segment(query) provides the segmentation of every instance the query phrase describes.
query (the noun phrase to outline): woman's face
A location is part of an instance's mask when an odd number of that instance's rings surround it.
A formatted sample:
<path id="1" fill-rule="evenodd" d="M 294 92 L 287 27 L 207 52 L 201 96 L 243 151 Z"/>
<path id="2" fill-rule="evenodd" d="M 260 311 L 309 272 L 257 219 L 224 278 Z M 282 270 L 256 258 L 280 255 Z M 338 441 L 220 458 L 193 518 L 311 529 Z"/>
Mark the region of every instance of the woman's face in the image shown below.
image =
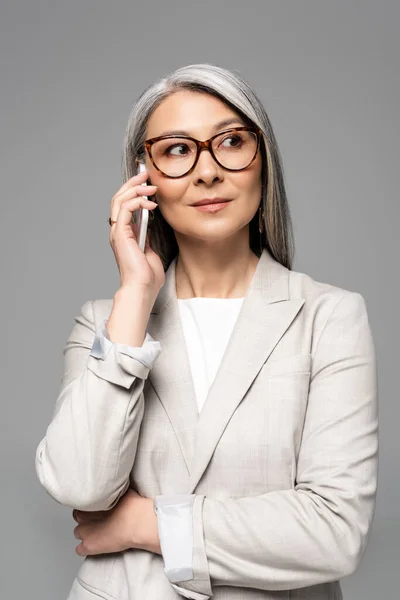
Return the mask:
<path id="1" fill-rule="evenodd" d="M 193 171 L 189 174 L 177 179 L 171 179 L 158 172 L 146 154 L 146 165 L 151 183 L 158 186 L 156 197 L 162 215 L 175 231 L 178 244 L 188 237 L 207 242 L 218 242 L 232 236 L 244 235 L 248 236 L 248 224 L 259 207 L 262 187 L 261 177 L 262 161 L 260 150 L 254 162 L 245 170 L 236 172 L 226 170 L 215 162 L 210 152 L 203 150 Z M 146 139 L 162 135 L 171 130 L 178 130 L 199 140 L 205 140 L 219 132 L 232 127 L 246 125 L 236 112 L 212 95 L 186 90 L 182 90 L 172 94 L 157 107 L 148 122 Z M 204 212 L 190 205 L 204 198 L 220 197 L 232 200 L 223 209 L 215 212 Z M 234 119 L 231 124 L 217 127 L 220 122 L 228 119 Z"/>

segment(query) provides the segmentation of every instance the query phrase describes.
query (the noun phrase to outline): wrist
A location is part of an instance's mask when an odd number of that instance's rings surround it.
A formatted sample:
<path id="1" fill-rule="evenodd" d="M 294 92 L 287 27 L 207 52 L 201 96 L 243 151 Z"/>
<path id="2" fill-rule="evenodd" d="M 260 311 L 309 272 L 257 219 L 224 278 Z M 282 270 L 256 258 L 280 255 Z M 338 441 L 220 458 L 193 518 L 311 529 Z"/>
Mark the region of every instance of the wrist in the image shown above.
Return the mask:
<path id="1" fill-rule="evenodd" d="M 134 303 L 134 305 L 140 309 L 148 309 L 148 312 L 150 312 L 153 305 L 154 301 L 153 295 L 151 291 L 148 287 L 135 285 L 128 286 L 121 286 L 116 292 L 114 296 L 114 304 L 121 304 L 130 303 L 130 304 Z"/>
<path id="2" fill-rule="evenodd" d="M 140 535 L 137 530 L 134 531 L 133 538 L 131 541 L 132 548 L 137 548 L 162 555 L 158 529 L 158 521 L 157 516 L 154 510 L 154 498 L 146 498 L 146 502 L 143 509 L 142 518 L 142 527 Z"/>
<path id="3" fill-rule="evenodd" d="M 152 305 L 152 301 L 146 291 L 130 288 L 120 288 L 115 294 L 112 308 L 107 325 L 108 334 L 111 341 L 136 347 L 141 347 L 144 340 Z"/>

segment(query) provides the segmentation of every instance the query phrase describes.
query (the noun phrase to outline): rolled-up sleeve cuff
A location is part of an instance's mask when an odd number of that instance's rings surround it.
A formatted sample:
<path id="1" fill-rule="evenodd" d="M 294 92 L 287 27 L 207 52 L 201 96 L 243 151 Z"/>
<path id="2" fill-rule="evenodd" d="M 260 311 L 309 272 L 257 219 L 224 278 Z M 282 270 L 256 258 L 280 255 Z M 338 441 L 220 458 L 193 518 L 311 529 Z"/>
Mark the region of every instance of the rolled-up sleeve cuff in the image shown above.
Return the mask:
<path id="1" fill-rule="evenodd" d="M 192 494 L 188 495 L 182 494 L 180 495 L 166 495 L 156 496 L 154 500 L 154 508 L 157 515 L 160 545 L 164 561 L 164 571 L 174 589 L 182 596 L 195 600 L 206 600 L 212 595 L 212 591 L 205 548 L 202 519 L 202 509 L 205 496 Z"/>
<path id="2" fill-rule="evenodd" d="M 109 381 L 123 386 L 129 388 L 135 378 L 146 379 L 150 370 L 161 351 L 161 344 L 157 341 L 147 332 L 143 343 L 141 347 L 136 347 L 118 343 L 114 343 L 110 340 L 107 328 L 108 319 L 105 319 L 97 329 L 95 335 L 88 361 L 88 368 L 98 376 Z"/>

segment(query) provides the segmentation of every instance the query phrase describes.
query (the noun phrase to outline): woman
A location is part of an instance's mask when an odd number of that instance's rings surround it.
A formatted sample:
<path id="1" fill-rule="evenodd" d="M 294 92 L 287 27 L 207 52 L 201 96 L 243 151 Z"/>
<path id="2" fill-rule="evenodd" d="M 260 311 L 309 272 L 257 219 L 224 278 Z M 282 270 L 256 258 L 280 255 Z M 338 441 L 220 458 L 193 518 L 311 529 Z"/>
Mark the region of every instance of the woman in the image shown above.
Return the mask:
<path id="1" fill-rule="evenodd" d="M 339 580 L 355 571 L 365 550 L 373 516 L 377 484 L 378 433 L 376 359 L 365 302 L 361 294 L 323 283 L 292 269 L 292 231 L 279 153 L 269 119 L 254 92 L 237 74 L 210 64 L 184 66 L 147 89 L 136 103 L 127 128 L 124 152 L 124 183 L 111 201 L 110 238 L 122 282 L 113 299 L 89 301 L 82 306 L 64 350 L 64 374 L 52 421 L 36 452 L 36 471 L 42 484 L 55 500 L 74 509 L 76 553 L 86 557 L 72 586 L 68 600 L 176 599 L 180 596 L 196 599 L 263 599 L 288 598 L 325 600 L 342 598 Z M 140 207 L 148 208 L 153 217 L 144 254 L 136 242 L 131 213 Z M 137 175 L 137 159 L 145 161 L 147 172 Z"/>

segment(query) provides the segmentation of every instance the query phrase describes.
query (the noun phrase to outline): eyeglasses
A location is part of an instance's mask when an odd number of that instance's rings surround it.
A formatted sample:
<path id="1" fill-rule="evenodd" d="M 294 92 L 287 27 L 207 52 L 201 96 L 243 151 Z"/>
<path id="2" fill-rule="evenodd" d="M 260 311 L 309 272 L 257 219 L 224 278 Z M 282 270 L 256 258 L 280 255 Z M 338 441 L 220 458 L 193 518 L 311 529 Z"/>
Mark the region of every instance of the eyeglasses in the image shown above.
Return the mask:
<path id="1" fill-rule="evenodd" d="M 229 171 L 240 171 L 249 167 L 254 161 L 259 150 L 262 130 L 256 127 L 249 127 L 243 126 L 226 130 L 217 134 L 205 141 L 200 141 L 192 137 L 171 135 L 155 137 L 145 141 L 144 145 L 155 168 L 164 175 L 170 178 L 180 178 L 192 172 L 197 163 L 201 150 L 205 149 L 209 150 L 217 164 Z"/>

